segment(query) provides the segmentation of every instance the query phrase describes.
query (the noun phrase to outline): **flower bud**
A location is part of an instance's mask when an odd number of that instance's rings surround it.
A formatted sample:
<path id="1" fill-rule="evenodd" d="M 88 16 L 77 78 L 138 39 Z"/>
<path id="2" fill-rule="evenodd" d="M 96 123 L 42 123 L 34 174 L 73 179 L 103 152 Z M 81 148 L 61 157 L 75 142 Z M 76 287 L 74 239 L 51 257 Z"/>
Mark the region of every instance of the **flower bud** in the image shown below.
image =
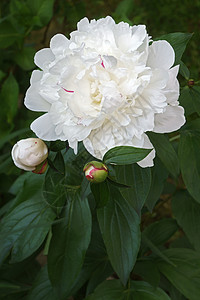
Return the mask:
<path id="1" fill-rule="evenodd" d="M 108 175 L 108 169 L 106 165 L 104 163 L 95 161 L 91 161 L 85 165 L 83 170 L 85 173 L 86 178 L 91 182 L 95 183 L 99 183 L 104 182 Z"/>
<path id="2" fill-rule="evenodd" d="M 189 87 L 193 87 L 195 83 L 193 79 L 189 79 L 188 81 L 188 85 Z"/>
<path id="3" fill-rule="evenodd" d="M 46 163 L 46 168 L 47 166 L 47 162 L 44 162 L 48 156 L 48 149 L 46 145 L 41 139 L 37 138 L 30 138 L 26 139 L 23 139 L 19 141 L 13 146 L 11 154 L 15 165 L 19 168 L 28 171 L 36 171 L 37 173 L 37 168 L 38 168 L 42 169 L 42 174 L 45 168 L 45 166 L 42 168 L 42 164 Z"/>
<path id="4" fill-rule="evenodd" d="M 45 161 L 44 161 L 35 168 L 36 169 L 31 172 L 38 174 L 42 174 L 45 173 L 46 169 L 47 171 L 48 163 L 46 159 Z"/>

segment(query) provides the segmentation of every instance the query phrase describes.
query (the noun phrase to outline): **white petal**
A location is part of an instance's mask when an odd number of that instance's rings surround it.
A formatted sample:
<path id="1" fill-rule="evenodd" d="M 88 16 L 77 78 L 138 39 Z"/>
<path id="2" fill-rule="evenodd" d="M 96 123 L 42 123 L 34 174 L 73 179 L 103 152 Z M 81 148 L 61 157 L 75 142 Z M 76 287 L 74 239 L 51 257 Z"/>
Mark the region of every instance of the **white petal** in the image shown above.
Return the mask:
<path id="1" fill-rule="evenodd" d="M 51 62 L 55 60 L 55 57 L 51 50 L 52 49 L 46 48 L 39 50 L 35 55 L 34 60 L 35 64 L 41 69 L 44 70 Z"/>
<path id="2" fill-rule="evenodd" d="M 62 55 L 63 55 L 65 50 L 67 49 L 65 48 L 68 48 L 70 42 L 69 41 L 63 34 L 55 34 L 57 35 L 53 36 L 50 42 L 50 47 L 52 51 L 55 56 Z"/>
<path id="3" fill-rule="evenodd" d="M 167 84 L 164 90 L 165 95 L 167 98 L 167 102 L 168 104 L 177 106 L 179 104 L 178 100 L 180 92 L 179 93 L 180 86 L 179 88 L 179 83 L 177 79 L 178 72 L 179 68 L 179 66 L 176 66 L 172 68 L 168 71 L 169 77 L 169 79 Z"/>
<path id="4" fill-rule="evenodd" d="M 43 71 L 38 70 L 34 70 L 31 75 L 30 81 L 31 85 L 35 83 L 35 82 L 39 82 L 41 79 L 43 75 Z"/>
<path id="5" fill-rule="evenodd" d="M 89 25 L 89 21 L 87 17 L 84 17 L 84 18 L 80 20 L 77 24 L 77 27 L 78 31 L 84 31 L 82 32 L 86 31 L 87 32 Z"/>
<path id="6" fill-rule="evenodd" d="M 158 68 L 169 69 L 174 64 L 175 58 L 175 53 L 172 47 L 167 41 L 163 40 L 159 41 L 156 41 L 152 43 L 149 48 L 149 54 L 147 62 L 147 66 L 153 67 L 154 68 Z"/>
<path id="7" fill-rule="evenodd" d="M 172 106 L 168 105 L 164 113 L 156 114 L 155 115 L 155 126 L 153 130 L 154 132 L 159 133 L 166 133 L 175 131 L 179 129 L 185 122 L 184 111 L 183 107 L 179 106 Z"/>
<path id="8" fill-rule="evenodd" d="M 30 127 L 32 131 L 36 134 L 36 136 L 44 140 L 50 141 L 54 141 L 60 139 L 60 138 L 55 132 L 55 127 L 52 122 L 48 113 L 46 114 L 45 114 L 35 120 L 32 123 Z"/>
<path id="9" fill-rule="evenodd" d="M 18 153 L 19 148 L 18 144 L 15 144 L 12 149 L 11 154 L 12 158 L 14 163 L 17 167 L 26 171 L 32 171 L 36 168 L 34 167 L 30 167 L 25 165 L 18 161 Z"/>
<path id="10" fill-rule="evenodd" d="M 145 133 L 144 135 L 144 143 L 142 147 L 142 148 L 147 149 L 153 149 L 144 159 L 137 163 L 140 166 L 144 168 L 147 167 L 152 167 L 154 165 L 153 160 L 155 157 L 155 150 L 147 135 Z"/>
<path id="11" fill-rule="evenodd" d="M 49 110 L 50 108 L 50 104 L 40 96 L 38 88 L 36 84 L 34 84 L 30 86 L 26 93 L 24 103 L 27 108 L 33 111 L 38 111 L 45 112 Z"/>

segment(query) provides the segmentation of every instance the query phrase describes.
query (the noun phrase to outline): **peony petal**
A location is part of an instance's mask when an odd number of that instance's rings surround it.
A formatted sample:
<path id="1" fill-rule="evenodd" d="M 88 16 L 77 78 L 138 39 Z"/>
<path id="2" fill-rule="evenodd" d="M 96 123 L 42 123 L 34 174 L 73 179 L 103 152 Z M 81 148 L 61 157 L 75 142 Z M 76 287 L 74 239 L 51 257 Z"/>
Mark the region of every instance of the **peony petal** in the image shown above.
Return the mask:
<path id="1" fill-rule="evenodd" d="M 13 160 L 15 165 L 19 168 L 24 170 L 27 171 L 31 171 L 35 170 L 35 167 L 31 167 L 27 166 L 22 163 L 18 161 L 17 157 L 18 157 L 19 148 L 18 144 L 15 144 L 12 149 L 11 154 Z"/>
<path id="2" fill-rule="evenodd" d="M 144 139 L 144 143 L 142 147 L 142 148 L 147 149 L 153 149 L 144 159 L 137 163 L 137 164 L 143 168 L 148 167 L 152 167 L 154 165 L 153 160 L 155 157 L 155 150 L 147 135 L 145 134 L 143 134 Z"/>
<path id="3" fill-rule="evenodd" d="M 175 53 L 172 47 L 167 41 L 163 40 L 159 41 L 156 41 L 152 43 L 149 48 L 149 54 L 147 62 L 147 66 L 154 68 L 165 69 L 167 70 L 168 69 L 173 66 L 175 59 Z"/>
<path id="4" fill-rule="evenodd" d="M 179 83 L 177 79 L 177 77 L 179 69 L 179 65 L 172 68 L 168 71 L 169 75 L 169 79 L 167 84 L 164 90 L 164 93 L 167 98 L 167 102 L 168 104 L 177 106 L 179 104 L 178 100 L 180 92 L 179 91 Z"/>
<path id="5" fill-rule="evenodd" d="M 175 131 L 179 129 L 185 122 L 184 111 L 183 107 L 179 106 L 172 106 L 168 105 L 164 113 L 156 114 L 155 115 L 155 125 L 153 131 L 153 132 L 160 133 L 166 133 Z"/>
<path id="6" fill-rule="evenodd" d="M 69 47 L 69 45 L 70 41 L 62 34 L 55 34 L 57 35 L 53 36 L 50 42 L 50 47 L 52 51 L 55 56 L 64 55 L 65 50 Z"/>
<path id="7" fill-rule="evenodd" d="M 34 60 L 35 64 L 41 69 L 43 70 L 48 67 L 51 62 L 55 60 L 55 57 L 51 50 L 52 49 L 46 48 L 39 50 L 35 55 Z"/>
<path id="8" fill-rule="evenodd" d="M 34 84 L 30 86 L 26 93 L 24 101 L 25 106 L 29 109 L 33 111 L 38 111 L 45 112 L 49 111 L 50 107 L 50 104 L 40 96 L 38 88 L 36 84 Z"/>
<path id="9" fill-rule="evenodd" d="M 60 139 L 60 138 L 55 132 L 55 127 L 52 122 L 48 113 L 46 114 L 45 114 L 33 121 L 30 127 L 32 131 L 36 134 L 36 136 L 43 140 L 52 141 L 54 141 Z"/>

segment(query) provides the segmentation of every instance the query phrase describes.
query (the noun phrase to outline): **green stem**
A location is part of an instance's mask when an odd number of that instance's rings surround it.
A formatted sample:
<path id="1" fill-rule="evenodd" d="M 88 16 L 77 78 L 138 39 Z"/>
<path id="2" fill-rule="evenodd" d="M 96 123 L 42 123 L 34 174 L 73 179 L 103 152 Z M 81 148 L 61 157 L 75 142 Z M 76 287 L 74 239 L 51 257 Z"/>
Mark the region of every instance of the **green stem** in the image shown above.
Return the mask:
<path id="1" fill-rule="evenodd" d="M 169 139 L 170 143 L 171 142 L 180 138 L 180 134 L 175 136 L 174 136 Z"/>
<path id="2" fill-rule="evenodd" d="M 46 242 L 43 253 L 44 255 L 48 255 L 49 247 L 52 236 L 52 231 L 51 228 L 48 234 Z"/>

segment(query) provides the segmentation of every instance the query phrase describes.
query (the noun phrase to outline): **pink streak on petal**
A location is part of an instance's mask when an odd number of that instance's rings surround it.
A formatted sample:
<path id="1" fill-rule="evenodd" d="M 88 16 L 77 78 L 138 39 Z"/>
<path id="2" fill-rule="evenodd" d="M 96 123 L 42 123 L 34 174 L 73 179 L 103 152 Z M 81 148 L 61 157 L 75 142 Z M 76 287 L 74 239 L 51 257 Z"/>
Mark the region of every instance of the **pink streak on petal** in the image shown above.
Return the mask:
<path id="1" fill-rule="evenodd" d="M 101 63 L 101 64 L 104 69 L 105 67 L 105 66 L 103 62 L 103 59 Z"/>
<path id="2" fill-rule="evenodd" d="M 63 90 L 69 93 L 74 93 L 74 91 L 71 91 L 66 89 L 62 87 L 61 87 Z"/>

